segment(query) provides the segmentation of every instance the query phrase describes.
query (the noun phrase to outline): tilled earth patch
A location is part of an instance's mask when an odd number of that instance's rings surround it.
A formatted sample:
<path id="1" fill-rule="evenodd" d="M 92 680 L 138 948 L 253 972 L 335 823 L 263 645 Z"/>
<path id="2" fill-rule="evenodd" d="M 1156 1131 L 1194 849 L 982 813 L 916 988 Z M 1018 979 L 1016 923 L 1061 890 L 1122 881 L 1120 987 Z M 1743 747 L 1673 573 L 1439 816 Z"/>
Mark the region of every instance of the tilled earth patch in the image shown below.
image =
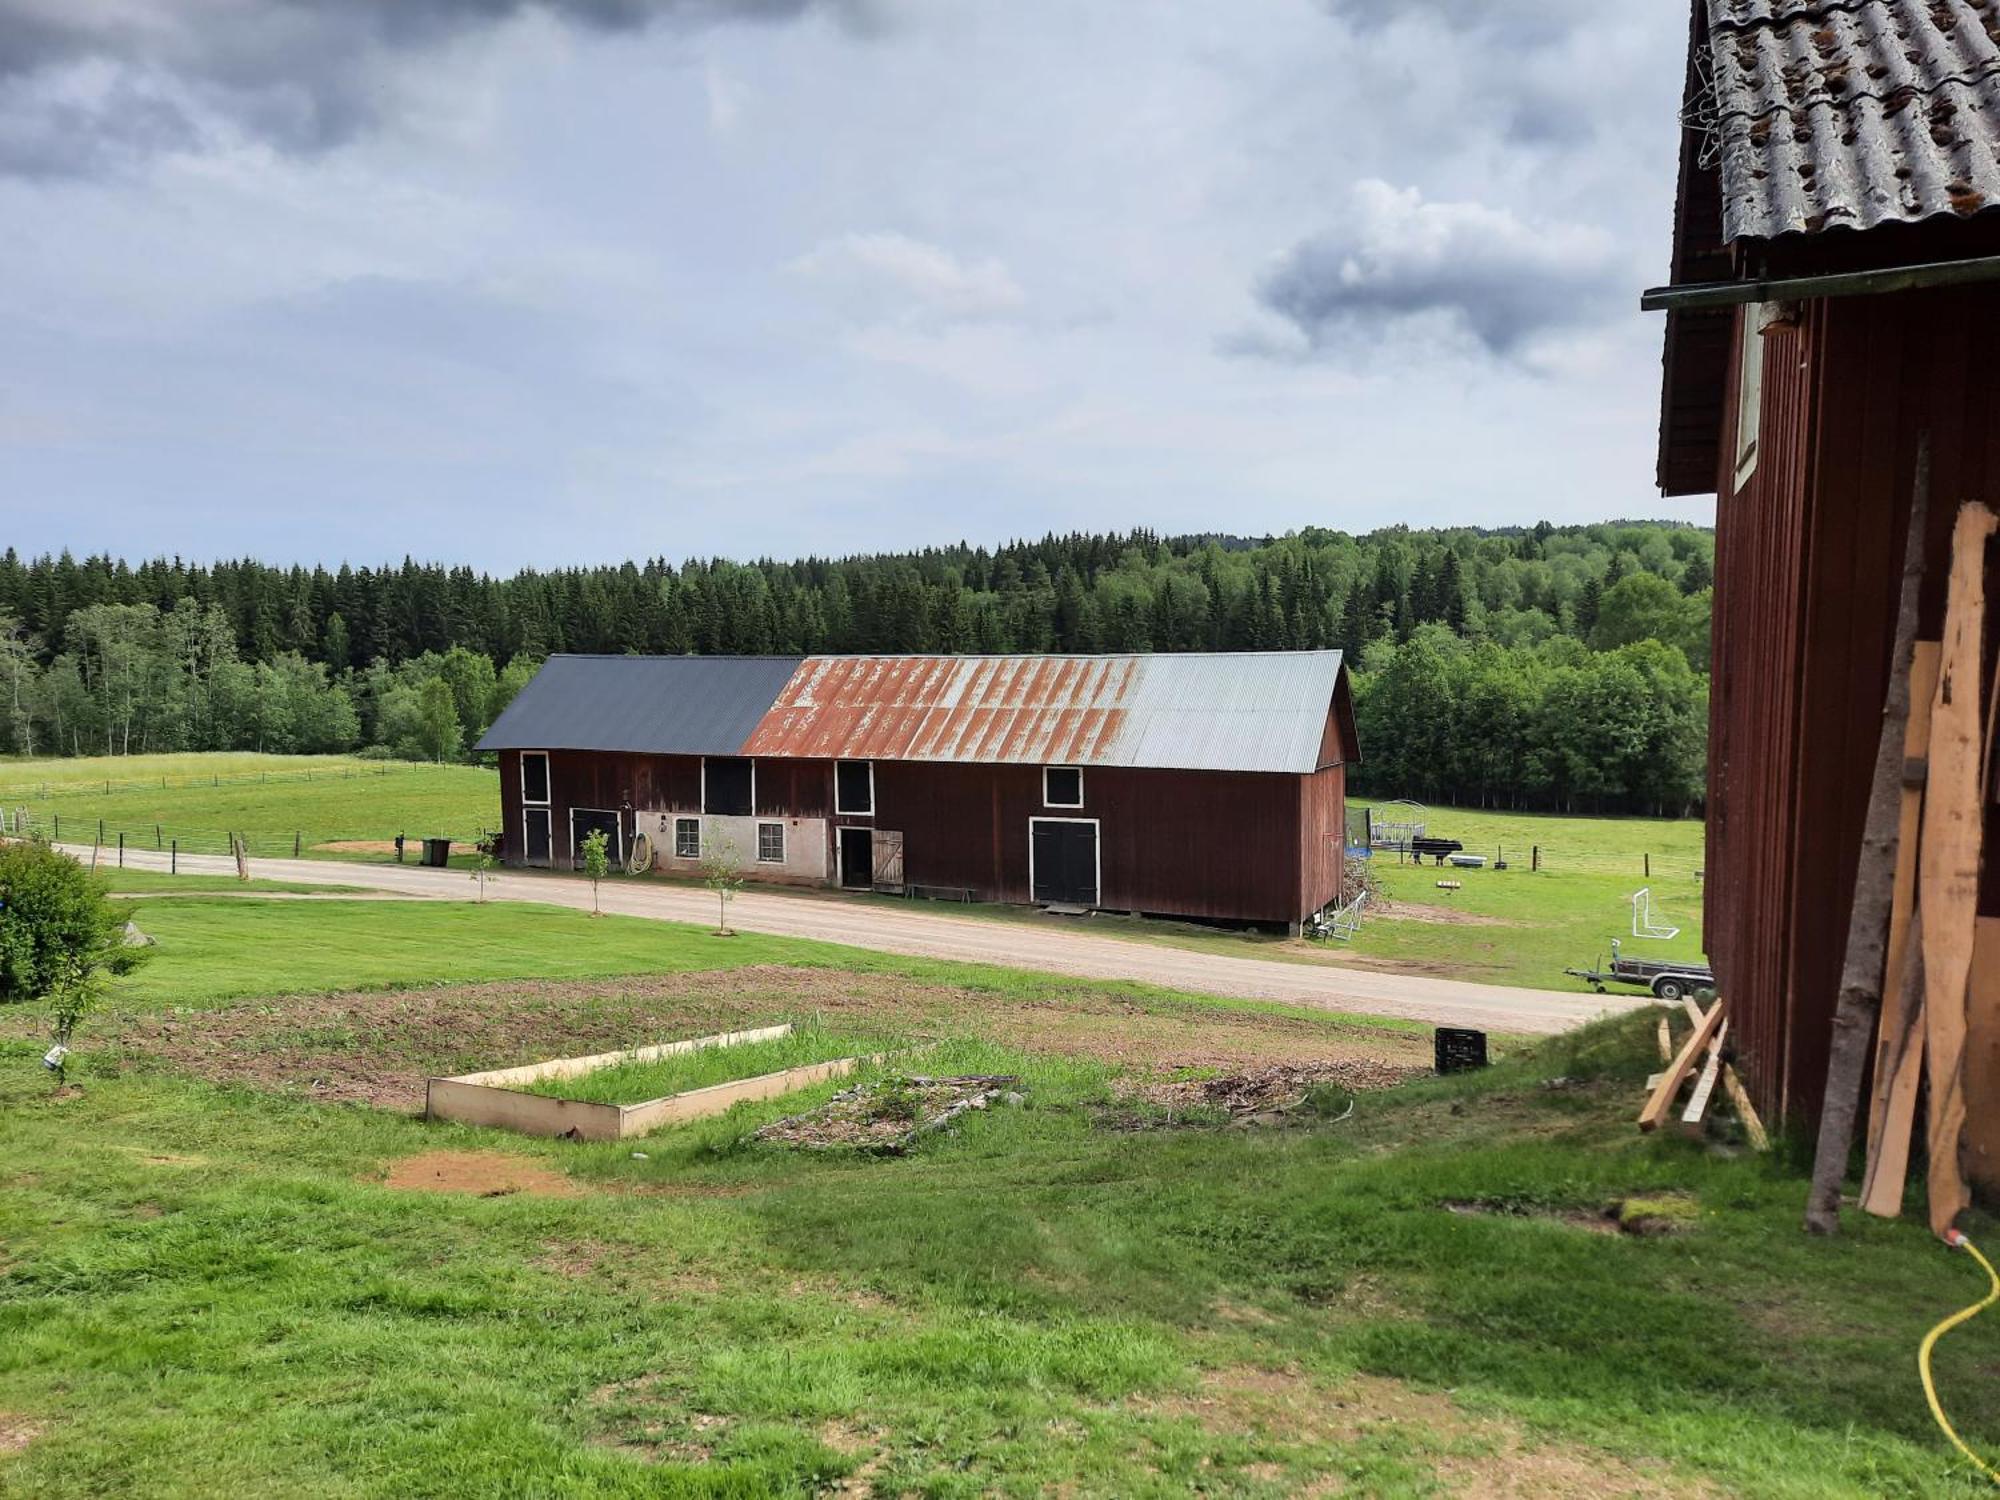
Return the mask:
<path id="1" fill-rule="evenodd" d="M 1427 1036 L 1315 1017 L 1144 1004 L 1120 993 L 1073 987 L 1026 995 L 926 984 L 896 976 L 807 967 L 753 966 L 722 971 L 588 981 L 506 981 L 400 990 L 271 997 L 210 1010 L 105 1014 L 92 1021 L 90 1050 L 110 1049 L 127 1062 L 161 1062 L 219 1083 L 308 1093 L 315 1097 L 414 1112 L 422 1108 L 425 1078 L 587 1054 L 817 1013 L 827 1024 L 903 1030 L 914 1039 L 972 1035 L 1032 1053 L 1084 1057 L 1134 1071 L 1243 1070 L 1273 1063 L 1339 1063 L 1424 1071 L 1430 1050 Z"/>

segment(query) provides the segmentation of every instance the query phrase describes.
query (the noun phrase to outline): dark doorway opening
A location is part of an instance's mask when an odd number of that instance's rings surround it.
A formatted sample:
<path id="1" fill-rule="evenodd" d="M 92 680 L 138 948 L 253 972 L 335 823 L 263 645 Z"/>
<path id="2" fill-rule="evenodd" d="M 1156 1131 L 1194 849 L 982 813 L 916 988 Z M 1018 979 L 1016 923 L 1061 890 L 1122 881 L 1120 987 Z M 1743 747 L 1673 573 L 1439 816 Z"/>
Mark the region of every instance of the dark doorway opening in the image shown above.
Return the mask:
<path id="1" fill-rule="evenodd" d="M 1092 907 L 1098 905 L 1098 831 L 1096 823 L 1071 820 L 1031 819 L 1032 899 L 1035 903 Z"/>
<path id="2" fill-rule="evenodd" d="M 873 885 L 873 840 L 871 830 L 866 828 L 843 827 L 838 830 L 839 874 L 841 887 L 852 889 L 871 889 Z"/>
<path id="3" fill-rule="evenodd" d="M 601 830 L 605 833 L 607 853 L 614 868 L 622 866 L 624 859 L 623 842 L 620 815 L 614 812 L 577 809 L 571 812 L 571 860 L 574 868 L 581 868 L 583 843 L 592 831 Z"/>
<path id="4" fill-rule="evenodd" d="M 546 866 L 551 862 L 551 814 L 548 808 L 531 808 L 524 811 L 524 862 L 529 865 Z"/>
<path id="5" fill-rule="evenodd" d="M 754 791 L 754 772 L 752 760 L 745 758 L 710 757 L 705 759 L 703 766 L 703 810 L 711 815 L 730 816 L 749 816 L 753 814 Z"/>

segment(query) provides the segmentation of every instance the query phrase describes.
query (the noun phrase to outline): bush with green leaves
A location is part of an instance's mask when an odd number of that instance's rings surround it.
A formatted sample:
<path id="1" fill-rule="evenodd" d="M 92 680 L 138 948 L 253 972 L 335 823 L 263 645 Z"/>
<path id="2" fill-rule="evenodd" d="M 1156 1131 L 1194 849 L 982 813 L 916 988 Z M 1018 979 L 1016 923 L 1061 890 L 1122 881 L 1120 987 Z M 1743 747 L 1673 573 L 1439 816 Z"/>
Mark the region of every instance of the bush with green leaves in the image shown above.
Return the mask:
<path id="1" fill-rule="evenodd" d="M 36 839 L 0 845 L 0 1004 L 40 999 L 55 989 L 69 959 L 80 965 L 86 978 L 101 969 L 121 974 L 137 966 L 148 950 L 124 945 L 124 928 L 130 912 L 109 902 L 101 885 L 73 858 Z"/>

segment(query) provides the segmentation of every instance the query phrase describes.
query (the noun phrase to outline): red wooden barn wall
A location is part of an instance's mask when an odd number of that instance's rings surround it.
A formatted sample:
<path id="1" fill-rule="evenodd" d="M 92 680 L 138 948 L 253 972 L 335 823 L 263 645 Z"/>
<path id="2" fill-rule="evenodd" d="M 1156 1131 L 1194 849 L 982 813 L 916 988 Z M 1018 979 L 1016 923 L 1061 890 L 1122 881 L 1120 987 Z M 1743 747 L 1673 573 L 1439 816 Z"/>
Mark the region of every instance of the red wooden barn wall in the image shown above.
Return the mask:
<path id="1" fill-rule="evenodd" d="M 1921 634 L 1935 639 L 1941 629 L 1950 531 L 1961 500 L 2000 500 L 2000 289 L 1972 287 L 1806 303 L 1796 326 L 1766 333 L 1758 467 L 1741 492 L 1732 494 L 1734 431 L 1724 431 L 1719 492 L 1706 913 L 1708 949 L 1732 1008 L 1733 1032 L 1757 1103 L 1774 1114 L 1814 1116 L 1821 1103 L 1836 993 L 1880 722 L 1919 435 L 1930 433 L 1932 476 Z M 1984 911 L 2000 910 L 1993 862 Z M 2000 582 L 1989 567 L 1989 597 Z"/>
<path id="2" fill-rule="evenodd" d="M 981 900 L 1029 902 L 1029 825 L 1031 817 L 1079 817 L 1099 820 L 1102 907 L 1227 920 L 1293 922 L 1333 900 L 1339 889 L 1344 810 L 1344 769 L 1336 763 L 1309 777 L 1275 774 L 1086 768 L 1083 808 L 1045 808 L 1040 766 L 875 762 L 875 817 L 832 817 L 832 763 L 824 760 L 757 760 L 757 813 L 803 816 L 903 832 L 906 883 L 969 889 Z M 699 810 L 699 758 L 557 750 L 550 752 L 552 830 L 558 862 L 566 850 L 571 808 Z M 509 859 L 521 858 L 520 751 L 501 754 L 502 803 Z"/>

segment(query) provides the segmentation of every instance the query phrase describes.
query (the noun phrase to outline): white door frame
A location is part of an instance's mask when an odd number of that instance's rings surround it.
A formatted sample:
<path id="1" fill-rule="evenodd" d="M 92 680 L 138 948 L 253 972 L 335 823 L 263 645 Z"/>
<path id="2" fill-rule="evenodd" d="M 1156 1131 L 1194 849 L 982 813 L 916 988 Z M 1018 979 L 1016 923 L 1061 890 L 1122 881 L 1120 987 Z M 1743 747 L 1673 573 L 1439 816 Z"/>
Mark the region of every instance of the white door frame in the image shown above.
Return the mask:
<path id="1" fill-rule="evenodd" d="M 1029 896 L 1031 904 L 1036 900 L 1035 891 L 1034 825 L 1038 823 L 1059 823 L 1088 824 L 1093 828 L 1094 890 L 1096 899 L 1094 905 L 1103 906 L 1101 819 L 1093 817 L 1061 817 L 1034 815 L 1029 817 Z"/>
<path id="2" fill-rule="evenodd" d="M 572 806 L 569 810 L 569 863 L 573 869 L 577 858 L 577 843 L 574 819 L 578 813 L 590 813 L 609 817 L 614 821 L 615 839 L 615 851 L 614 868 L 622 868 L 625 859 L 623 819 L 620 810 Z"/>

